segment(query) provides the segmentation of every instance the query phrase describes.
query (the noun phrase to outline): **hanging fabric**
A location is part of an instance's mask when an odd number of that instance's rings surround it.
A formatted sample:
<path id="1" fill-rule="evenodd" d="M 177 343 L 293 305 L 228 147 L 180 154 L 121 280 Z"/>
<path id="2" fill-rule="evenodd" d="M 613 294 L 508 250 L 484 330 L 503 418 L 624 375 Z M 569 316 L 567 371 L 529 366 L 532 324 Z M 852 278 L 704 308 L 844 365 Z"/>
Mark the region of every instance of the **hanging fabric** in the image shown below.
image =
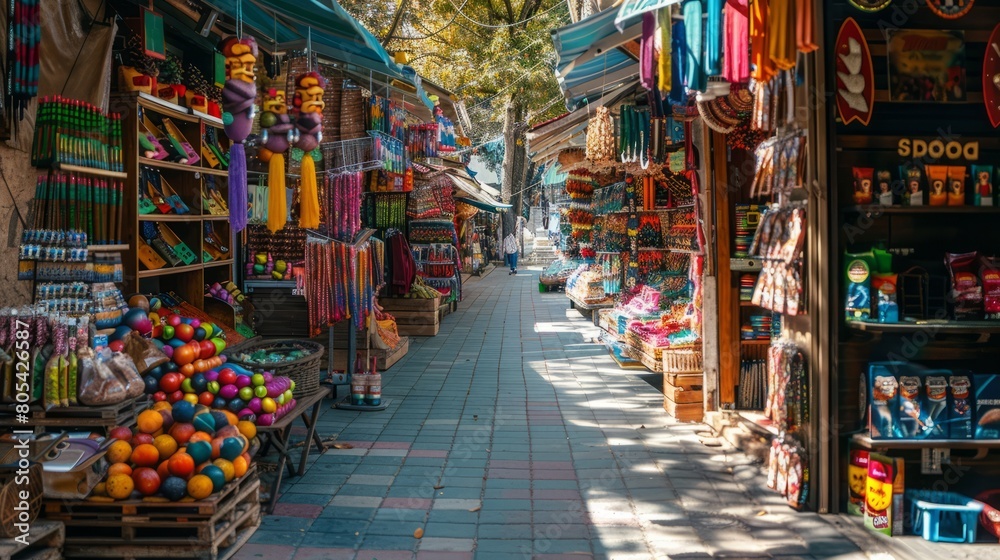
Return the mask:
<path id="1" fill-rule="evenodd" d="M 686 29 L 683 21 L 677 21 L 674 25 L 671 33 L 672 57 L 671 86 L 669 98 L 670 103 L 675 104 L 684 104 L 686 92 L 687 59 Z"/>
<path id="2" fill-rule="evenodd" d="M 769 0 L 756 0 L 750 3 L 749 21 L 751 64 L 751 77 L 758 82 L 767 82 L 776 72 L 768 52 L 768 26 Z"/>
<path id="3" fill-rule="evenodd" d="M 810 0 L 795 0 L 796 4 L 796 42 L 798 51 L 804 53 L 813 52 L 819 48 L 815 41 L 815 27 L 813 16 L 813 2 Z"/>
<path id="4" fill-rule="evenodd" d="M 39 68 L 39 46 L 41 39 L 40 10 L 40 0 L 8 0 L 7 59 L 7 72 L 5 94 L 6 118 L 9 123 L 15 123 L 22 119 L 29 103 L 38 94 Z"/>
<path id="5" fill-rule="evenodd" d="M 727 0 L 724 11 L 724 49 L 722 74 L 725 79 L 734 83 L 742 83 L 747 81 L 750 75 L 749 58 L 749 39 L 750 35 L 749 24 L 749 0 Z"/>
<path id="6" fill-rule="evenodd" d="M 706 76 L 715 76 L 721 74 L 722 40 L 722 18 L 723 8 L 722 4 L 723 0 L 706 0 L 705 8 L 707 13 L 704 44 L 705 48 L 704 65 Z"/>
<path id="7" fill-rule="evenodd" d="M 671 33 L 672 25 L 671 10 L 668 6 L 660 9 L 657 13 L 659 56 L 657 60 L 658 67 L 657 72 L 658 78 L 657 85 L 659 92 L 665 96 L 671 91 L 672 83 L 672 42 Z"/>
<path id="8" fill-rule="evenodd" d="M 767 37 L 768 41 L 768 55 L 775 68 L 786 70 L 794 67 L 796 60 L 796 30 L 794 26 L 796 19 L 796 0 L 769 0 Z"/>
<path id="9" fill-rule="evenodd" d="M 645 12 L 642 16 L 642 31 L 640 43 L 639 69 L 640 77 L 640 83 L 642 87 L 648 90 L 652 90 L 656 85 L 655 72 L 656 66 L 654 56 L 654 50 L 656 30 L 656 17 L 654 12 Z"/>
<path id="10" fill-rule="evenodd" d="M 689 91 L 701 91 L 704 87 L 704 81 L 702 61 L 703 53 L 703 31 L 702 16 L 703 12 L 700 0 L 688 0 L 683 6 L 686 49 L 686 86 Z"/>

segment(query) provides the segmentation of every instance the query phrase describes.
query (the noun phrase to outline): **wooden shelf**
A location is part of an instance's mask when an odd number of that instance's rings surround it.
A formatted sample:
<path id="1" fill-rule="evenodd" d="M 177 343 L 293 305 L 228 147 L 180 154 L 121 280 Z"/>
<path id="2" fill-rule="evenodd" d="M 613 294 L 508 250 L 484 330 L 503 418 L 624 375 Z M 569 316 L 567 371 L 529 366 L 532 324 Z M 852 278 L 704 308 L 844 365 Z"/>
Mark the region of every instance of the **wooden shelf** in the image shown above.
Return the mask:
<path id="1" fill-rule="evenodd" d="M 127 244 L 111 244 L 103 245 L 97 244 L 99 245 L 88 245 L 87 249 L 90 252 L 103 252 L 126 251 L 131 247 Z"/>
<path id="2" fill-rule="evenodd" d="M 206 268 L 215 267 L 226 265 L 232 265 L 235 260 L 231 258 L 227 259 L 205 263 L 204 262 L 202 266 Z"/>
<path id="3" fill-rule="evenodd" d="M 581 309 L 587 311 L 610 308 L 614 307 L 614 302 L 612 301 L 606 303 L 588 304 L 576 298 L 569 294 L 566 295 L 576 309 Z"/>
<path id="4" fill-rule="evenodd" d="M 199 170 L 203 173 L 211 175 L 220 176 L 228 176 L 228 169 L 217 169 L 204 167 L 200 167 Z"/>
<path id="5" fill-rule="evenodd" d="M 756 339 L 747 340 L 741 339 L 740 342 L 741 345 L 754 345 L 752 346 L 761 345 L 759 346 L 769 345 L 773 342 L 771 339 L 764 340 Z"/>
<path id="6" fill-rule="evenodd" d="M 168 222 L 189 222 L 200 221 L 202 217 L 201 215 L 193 214 L 186 214 L 182 215 L 174 214 L 148 214 L 139 216 L 139 221 Z"/>
<path id="7" fill-rule="evenodd" d="M 127 179 L 128 176 L 126 172 L 119 172 L 95 168 L 91 167 L 60 163 L 56 163 L 51 169 L 71 173 L 94 176 L 122 179 Z"/>
<path id="8" fill-rule="evenodd" d="M 872 215 L 895 214 L 912 214 L 917 215 L 940 214 L 952 216 L 958 214 L 1000 214 L 1000 206 L 986 207 L 968 205 L 960 206 L 880 206 L 875 204 L 866 206 L 850 206 L 843 209 L 844 213 L 852 213 Z"/>
<path id="9" fill-rule="evenodd" d="M 145 165 L 151 167 L 162 169 L 176 170 L 190 172 L 201 172 L 202 170 L 201 166 L 183 164 L 139 156 L 137 162 L 141 165 Z"/>
<path id="10" fill-rule="evenodd" d="M 210 214 L 206 215 L 202 215 L 201 218 L 206 221 L 229 221 L 230 217 L 229 215 L 213 215 Z"/>
<path id="11" fill-rule="evenodd" d="M 895 323 L 881 323 L 862 321 L 847 321 L 847 325 L 853 329 L 866 332 L 881 333 L 908 333 L 932 331 L 936 333 L 953 334 L 979 334 L 987 336 L 993 334 L 1000 333 L 1000 321 L 922 321 Z"/>
<path id="12" fill-rule="evenodd" d="M 173 267 L 168 267 L 152 270 L 141 270 L 137 273 L 139 278 L 146 278 L 191 272 L 203 269 L 205 265 L 199 263 L 185 266 Z"/>
<path id="13" fill-rule="evenodd" d="M 185 107 L 165 101 L 149 94 L 141 93 L 133 94 L 139 105 L 146 109 L 148 109 L 168 117 L 188 122 L 198 122 L 200 118 L 196 115 L 192 115 L 189 109 Z"/>
<path id="14" fill-rule="evenodd" d="M 761 432 L 775 437 L 779 435 L 779 430 L 772 420 L 766 418 L 763 412 L 752 410 L 740 410 L 735 412 L 744 423 L 751 425 L 753 429 L 755 429 Z"/>
<path id="15" fill-rule="evenodd" d="M 753 303 L 750 301 L 740 301 L 739 303 L 740 307 L 752 307 L 761 308 L 761 306 Z"/>
<path id="16" fill-rule="evenodd" d="M 881 439 L 875 440 L 866 434 L 854 434 L 851 439 L 852 443 L 865 449 L 874 450 L 882 449 L 909 450 L 932 448 L 959 449 L 995 449 L 1000 448 L 1000 439 L 926 439 L 922 440 L 906 439 Z"/>

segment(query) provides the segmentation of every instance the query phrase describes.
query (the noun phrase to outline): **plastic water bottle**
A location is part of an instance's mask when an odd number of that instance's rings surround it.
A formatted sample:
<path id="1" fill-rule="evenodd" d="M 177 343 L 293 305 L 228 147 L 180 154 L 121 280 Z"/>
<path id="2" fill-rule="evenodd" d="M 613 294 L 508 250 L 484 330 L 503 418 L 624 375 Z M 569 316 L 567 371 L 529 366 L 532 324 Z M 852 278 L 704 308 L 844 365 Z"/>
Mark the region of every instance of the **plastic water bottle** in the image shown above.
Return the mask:
<path id="1" fill-rule="evenodd" d="M 363 362 L 360 354 L 355 361 L 355 370 L 351 376 L 351 403 L 355 406 L 362 406 L 366 404 L 366 396 L 368 389 L 368 377 L 363 370 Z"/>
<path id="2" fill-rule="evenodd" d="M 377 358 L 373 355 L 371 358 L 369 373 L 366 377 L 368 382 L 367 389 L 367 404 L 370 406 L 377 406 L 381 404 L 382 382 L 381 375 L 377 370 Z"/>

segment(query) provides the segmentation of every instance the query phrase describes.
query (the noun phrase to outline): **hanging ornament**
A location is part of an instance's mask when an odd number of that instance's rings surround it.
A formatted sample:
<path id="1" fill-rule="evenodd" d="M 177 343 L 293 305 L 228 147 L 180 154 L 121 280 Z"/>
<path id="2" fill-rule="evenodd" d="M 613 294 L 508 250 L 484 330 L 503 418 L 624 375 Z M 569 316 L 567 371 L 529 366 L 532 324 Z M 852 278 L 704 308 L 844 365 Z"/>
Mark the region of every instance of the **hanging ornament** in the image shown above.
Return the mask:
<path id="1" fill-rule="evenodd" d="M 957 19 L 967 14 L 971 9 L 975 0 L 954 1 L 956 0 L 927 0 L 927 4 L 931 11 L 940 17 L 946 19 Z"/>
<path id="2" fill-rule="evenodd" d="M 1000 126 L 1000 23 L 994 28 L 988 40 L 983 66 L 983 96 L 990 122 L 994 128 Z"/>
<path id="3" fill-rule="evenodd" d="M 301 177 L 299 227 L 307 229 L 319 228 L 320 218 L 317 181 L 314 161 L 311 152 L 317 148 L 322 140 L 322 112 L 325 106 L 323 96 L 326 80 L 316 71 L 299 75 L 295 80 L 296 88 L 293 104 L 297 113 L 296 128 L 297 135 L 293 144 L 304 152 L 301 165 Z"/>
<path id="4" fill-rule="evenodd" d="M 855 20 L 849 17 L 843 23 L 838 33 L 835 44 L 836 54 L 837 96 L 836 100 L 838 113 L 844 125 L 856 120 L 863 126 L 867 126 L 872 116 L 874 101 L 874 79 L 873 66 L 869 47 L 862 31 Z"/>
<path id="5" fill-rule="evenodd" d="M 286 185 L 284 152 L 288 150 L 295 130 L 288 112 L 286 92 L 276 87 L 271 87 L 264 91 L 260 124 L 262 128 L 261 139 L 262 145 L 258 157 L 263 161 L 269 163 L 268 186 L 269 186 L 267 226 L 270 231 L 274 232 L 283 228 L 287 218 Z"/>
<path id="6" fill-rule="evenodd" d="M 255 40 L 248 36 L 241 38 L 234 36 L 223 41 L 220 45 L 220 50 L 226 59 L 226 80 L 222 94 L 222 103 L 224 112 L 222 118 L 226 133 L 231 142 L 230 151 L 229 183 L 230 203 L 230 222 L 234 233 L 244 230 L 248 220 L 248 195 L 246 157 L 243 143 L 250 133 L 256 110 L 254 103 L 256 97 L 255 66 L 258 54 L 258 48 Z"/>

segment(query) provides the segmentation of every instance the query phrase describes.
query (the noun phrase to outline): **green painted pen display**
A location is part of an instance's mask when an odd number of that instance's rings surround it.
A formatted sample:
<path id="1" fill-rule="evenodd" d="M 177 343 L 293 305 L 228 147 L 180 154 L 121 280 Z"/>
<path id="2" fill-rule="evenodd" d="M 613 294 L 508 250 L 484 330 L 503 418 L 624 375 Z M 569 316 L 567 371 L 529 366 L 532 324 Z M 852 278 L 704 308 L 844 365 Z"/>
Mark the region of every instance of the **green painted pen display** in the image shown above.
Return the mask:
<path id="1" fill-rule="evenodd" d="M 98 107 L 84 101 L 57 96 L 46 96 L 41 98 L 38 109 L 35 133 L 32 143 L 31 163 L 37 167 L 50 168 L 60 163 L 76 165 L 95 169 L 119 172 L 123 171 L 121 152 L 122 131 L 120 114 L 105 113 Z"/>

